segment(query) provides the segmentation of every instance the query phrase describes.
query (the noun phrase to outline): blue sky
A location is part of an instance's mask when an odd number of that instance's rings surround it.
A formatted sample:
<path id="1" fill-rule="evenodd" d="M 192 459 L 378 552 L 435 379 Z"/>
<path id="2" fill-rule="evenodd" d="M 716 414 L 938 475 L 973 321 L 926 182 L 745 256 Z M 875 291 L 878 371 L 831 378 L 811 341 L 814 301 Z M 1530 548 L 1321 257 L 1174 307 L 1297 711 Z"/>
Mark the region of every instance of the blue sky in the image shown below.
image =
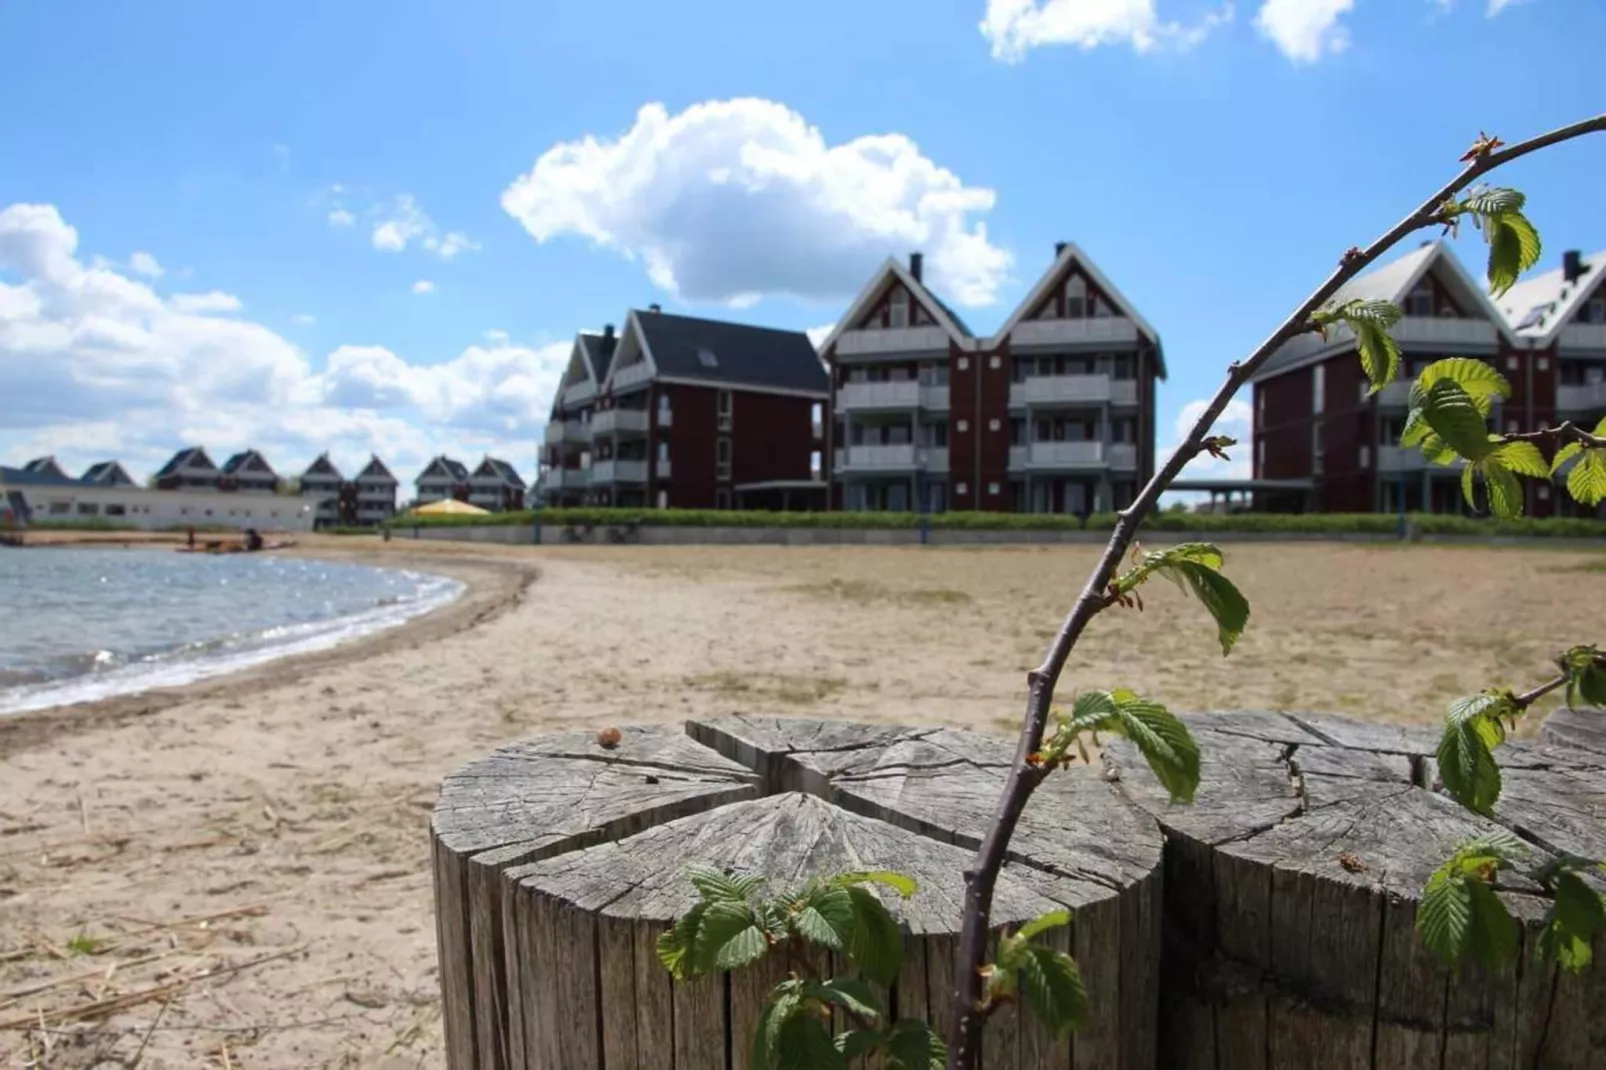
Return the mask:
<path id="1" fill-rule="evenodd" d="M 929 277 L 980 332 L 996 328 L 1048 263 L 1055 240 L 1075 240 L 1162 331 L 1173 378 L 1161 389 L 1160 446 L 1173 442 L 1175 422 L 1329 270 L 1344 247 L 1371 239 L 1444 178 L 1480 127 L 1512 140 L 1599 110 L 1598 43 L 1606 38 L 1606 5 L 1583 0 L 1307 0 L 1000 0 L 821 2 L 795 9 L 727 0 L 589 4 L 446 2 L 236 5 L 169 0 L 153 5 L 4 4 L 0 13 L 0 397 L 0 460 L 54 451 L 73 466 L 116 455 L 141 475 L 182 442 L 261 447 L 288 473 L 327 447 L 347 466 L 377 449 L 408 479 L 432 452 L 500 452 L 528 471 L 571 335 L 648 304 L 805 330 L 832 323 L 883 256 L 925 250 Z M 1563 248 L 1606 248 L 1606 216 L 1586 197 L 1606 172 L 1606 138 L 1515 164 L 1499 180 L 1527 191 L 1552 266 Z M 1476 236 L 1459 243 L 1471 268 L 1482 264 Z"/>

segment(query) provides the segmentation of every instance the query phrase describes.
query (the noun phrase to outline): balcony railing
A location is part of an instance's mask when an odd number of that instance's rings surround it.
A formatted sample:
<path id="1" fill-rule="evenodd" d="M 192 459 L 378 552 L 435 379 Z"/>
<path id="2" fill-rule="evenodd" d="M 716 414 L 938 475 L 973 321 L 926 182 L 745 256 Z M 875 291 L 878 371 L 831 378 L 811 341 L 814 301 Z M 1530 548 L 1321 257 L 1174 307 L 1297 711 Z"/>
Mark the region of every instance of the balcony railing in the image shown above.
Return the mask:
<path id="1" fill-rule="evenodd" d="M 1571 349 L 1606 350 L 1606 324 L 1584 324 L 1574 323 L 1563 327 L 1559 336 L 1560 348 Z"/>
<path id="2" fill-rule="evenodd" d="M 1138 341 L 1138 330 L 1131 320 L 1117 317 L 1044 320 L 1028 320 L 1018 323 L 1010 333 L 1010 345 L 1012 352 L 1027 347 L 1042 347 L 1130 343 Z"/>
<path id="3" fill-rule="evenodd" d="M 568 444 L 583 444 L 589 440 L 586 427 L 577 420 L 550 421 L 545 427 L 544 442 L 550 446 L 558 446 Z"/>
<path id="4" fill-rule="evenodd" d="M 611 374 L 610 381 L 615 392 L 623 390 L 646 383 L 651 379 L 651 369 L 643 362 L 639 362 L 614 370 Z"/>
<path id="5" fill-rule="evenodd" d="M 562 396 L 562 403 L 567 406 L 580 405 L 594 399 L 597 393 L 596 385 L 589 380 L 585 380 L 571 385 L 564 390 Z"/>
<path id="6" fill-rule="evenodd" d="M 1019 383 L 1011 383 L 1010 400 L 1012 407 L 1110 402 L 1112 398 L 1112 379 L 1106 375 L 1031 376 Z"/>
<path id="7" fill-rule="evenodd" d="M 1109 446 L 1108 450 L 1109 462 L 1111 468 L 1118 471 L 1136 471 L 1138 461 L 1137 446 L 1130 444 L 1115 443 Z"/>
<path id="8" fill-rule="evenodd" d="M 590 485 L 592 475 L 588 469 L 577 467 L 572 468 L 562 467 L 549 469 L 546 476 L 546 485 L 553 488 L 572 489 L 582 489 Z"/>
<path id="9" fill-rule="evenodd" d="M 1393 445 L 1384 445 L 1377 448 L 1377 468 L 1379 472 L 1390 473 L 1420 472 L 1424 470 L 1441 470 L 1447 472 L 1459 472 L 1465 465 L 1464 460 L 1458 459 L 1448 466 L 1434 465 L 1429 463 L 1418 448 L 1410 448 Z"/>
<path id="10" fill-rule="evenodd" d="M 835 469 L 840 472 L 912 471 L 925 463 L 927 451 L 911 444 L 869 445 L 851 446 L 835 451 Z"/>
<path id="11" fill-rule="evenodd" d="M 915 379 L 901 381 L 848 383 L 837 391 L 837 410 L 843 412 L 888 411 L 921 408 L 937 410 L 948 410 L 951 390 L 948 385 L 924 384 Z"/>
<path id="12" fill-rule="evenodd" d="M 835 344 L 835 353 L 838 357 L 883 355 L 896 353 L 935 352 L 948 352 L 950 338 L 941 326 L 925 326 L 887 329 L 853 330 L 842 332 Z"/>
<path id="13" fill-rule="evenodd" d="M 1562 412 L 1574 413 L 1587 412 L 1606 408 L 1606 382 L 1586 385 L 1562 385 L 1557 388 L 1557 409 Z"/>
<path id="14" fill-rule="evenodd" d="M 659 480 L 666 480 L 671 478 L 672 470 L 672 466 L 670 460 L 663 458 L 658 458 L 654 464 L 654 477 Z"/>
<path id="15" fill-rule="evenodd" d="M 627 483 L 644 483 L 647 477 L 646 462 L 642 460 L 608 460 L 593 462 L 591 480 L 592 484 Z"/>
<path id="16" fill-rule="evenodd" d="M 623 433 L 638 434 L 646 434 L 649 424 L 649 416 L 646 410 L 617 408 L 596 412 L 590 425 L 593 436 Z"/>
<path id="17" fill-rule="evenodd" d="M 1029 447 L 1025 459 L 1027 468 L 1095 468 L 1105 466 L 1107 462 L 1103 443 L 1096 441 L 1077 441 L 1073 442 L 1044 442 L 1032 443 Z"/>
<path id="18" fill-rule="evenodd" d="M 1493 323 L 1483 320 L 1428 317 L 1402 317 L 1389 331 L 1400 345 L 1442 350 L 1466 349 L 1485 354 L 1497 351 L 1499 342 L 1499 331 Z M 1324 351 L 1334 351 L 1355 343 L 1353 333 L 1341 324 L 1329 328 L 1325 341 L 1319 334 L 1305 333 L 1284 344 L 1276 353 L 1278 365 Z"/>

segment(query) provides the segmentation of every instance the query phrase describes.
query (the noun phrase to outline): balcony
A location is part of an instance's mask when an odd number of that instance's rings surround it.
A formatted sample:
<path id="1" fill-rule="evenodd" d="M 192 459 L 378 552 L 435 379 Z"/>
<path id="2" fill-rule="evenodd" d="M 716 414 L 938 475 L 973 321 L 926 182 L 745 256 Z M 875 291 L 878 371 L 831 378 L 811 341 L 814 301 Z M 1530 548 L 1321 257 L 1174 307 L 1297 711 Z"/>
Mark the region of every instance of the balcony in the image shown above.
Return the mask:
<path id="1" fill-rule="evenodd" d="M 1464 355 L 1486 355 L 1498 351 L 1499 331 L 1494 324 L 1485 320 L 1426 317 L 1402 317 L 1389 332 L 1399 344 L 1420 349 L 1449 351 L 1462 350 Z M 1329 329 L 1327 340 L 1314 333 L 1303 334 L 1284 344 L 1277 352 L 1274 359 L 1277 367 L 1323 352 L 1336 352 L 1356 344 L 1352 331 L 1340 325 Z"/>
<path id="2" fill-rule="evenodd" d="M 1377 468 L 1380 473 L 1419 473 L 1425 470 L 1443 471 L 1447 473 L 1458 472 L 1465 466 L 1465 461 L 1458 459 L 1448 466 L 1434 465 L 1429 463 L 1417 447 L 1408 448 L 1395 445 L 1384 445 L 1377 448 Z"/>
<path id="3" fill-rule="evenodd" d="M 1131 320 L 1117 317 L 1043 320 L 1025 320 L 1018 323 L 1010 333 L 1010 348 L 1013 353 L 1032 347 L 1057 347 L 1087 345 L 1131 344 L 1138 341 L 1139 335 L 1136 326 Z"/>
<path id="4" fill-rule="evenodd" d="M 586 443 L 590 439 L 586 427 L 577 420 L 550 421 L 546 426 L 544 437 L 545 444 L 549 446 L 578 445 Z"/>
<path id="5" fill-rule="evenodd" d="M 1591 324 L 1573 323 L 1562 328 L 1558 341 L 1560 349 L 1606 350 L 1606 324 Z"/>
<path id="6" fill-rule="evenodd" d="M 647 465 L 645 460 L 608 460 L 593 462 L 591 479 L 592 485 L 623 483 L 634 484 L 647 482 Z"/>
<path id="7" fill-rule="evenodd" d="M 1024 450 L 1024 467 L 1031 469 L 1087 469 L 1104 467 L 1108 464 L 1103 443 L 1096 441 L 1077 441 L 1073 442 L 1034 442 Z M 1012 450 L 1012 463 L 1015 458 Z"/>
<path id="8" fill-rule="evenodd" d="M 1606 409 L 1606 382 L 1585 385 L 1558 385 L 1556 407 L 1559 412 L 1574 414 Z"/>
<path id="9" fill-rule="evenodd" d="M 836 357 L 870 357 L 916 353 L 947 353 L 949 349 L 949 337 L 941 326 L 929 325 L 915 327 L 845 331 L 836 340 L 834 348 Z"/>
<path id="10" fill-rule="evenodd" d="M 1137 447 L 1131 444 L 1118 444 L 1113 444 L 1108 448 L 1109 464 L 1113 471 L 1136 471 L 1138 462 Z"/>
<path id="11" fill-rule="evenodd" d="M 1021 382 L 1010 384 L 1009 407 L 1088 404 L 1106 403 L 1112 400 L 1112 379 L 1106 375 L 1065 375 L 1061 376 L 1030 376 Z"/>
<path id="12" fill-rule="evenodd" d="M 836 472 L 861 473 L 892 472 L 911 472 L 919 468 L 930 468 L 933 455 L 940 454 L 944 471 L 947 466 L 947 450 L 926 449 L 910 444 L 892 445 L 869 445 L 851 446 L 835 451 L 834 465 Z"/>
<path id="13" fill-rule="evenodd" d="M 1384 408 L 1403 409 L 1408 407 L 1411 388 L 1414 382 L 1410 377 L 1401 376 L 1383 388 L 1376 396 L 1378 406 Z"/>
<path id="14" fill-rule="evenodd" d="M 637 386 L 645 384 L 651 379 L 651 370 L 645 362 L 637 362 L 615 370 L 610 373 L 610 380 L 613 391 L 618 392 Z"/>
<path id="15" fill-rule="evenodd" d="M 597 393 L 596 385 L 589 380 L 569 385 L 562 393 L 562 404 L 566 406 L 581 405 L 594 399 Z"/>
<path id="16" fill-rule="evenodd" d="M 593 417 L 590 425 L 593 436 L 621 434 L 646 434 L 649 424 L 649 415 L 646 410 L 637 409 L 616 408 L 597 412 Z"/>
<path id="17" fill-rule="evenodd" d="M 577 467 L 558 467 L 549 469 L 545 478 L 545 485 L 551 488 L 566 489 L 583 489 L 591 484 L 591 475 L 588 469 Z"/>
<path id="18" fill-rule="evenodd" d="M 859 412 L 909 410 L 921 408 L 943 411 L 949 409 L 950 389 L 947 385 L 924 384 L 916 380 L 849 383 L 838 390 L 836 404 L 838 411 L 846 413 Z"/>

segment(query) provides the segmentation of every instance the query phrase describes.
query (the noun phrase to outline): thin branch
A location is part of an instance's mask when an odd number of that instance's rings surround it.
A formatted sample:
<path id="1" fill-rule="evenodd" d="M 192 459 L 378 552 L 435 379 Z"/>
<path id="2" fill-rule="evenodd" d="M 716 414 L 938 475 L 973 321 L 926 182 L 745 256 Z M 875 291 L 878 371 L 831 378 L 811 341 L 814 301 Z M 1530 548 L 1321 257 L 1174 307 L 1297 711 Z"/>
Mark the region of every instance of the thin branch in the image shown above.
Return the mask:
<path id="1" fill-rule="evenodd" d="M 1520 710 L 1525 710 L 1540 698 L 1566 685 L 1571 677 L 1570 673 L 1565 673 L 1529 691 L 1519 694 L 1513 695 L 1513 705 Z"/>
<path id="2" fill-rule="evenodd" d="M 1531 442 L 1552 441 L 1559 445 L 1568 442 L 1576 442 L 1588 449 L 1606 449 L 1606 437 L 1587 432 L 1570 421 L 1564 421 L 1557 426 L 1529 432 L 1511 433 L 1500 436 L 1503 442 Z"/>
<path id="3" fill-rule="evenodd" d="M 1492 144 L 1481 136 L 1463 170 L 1366 249 L 1352 248 L 1342 256 L 1339 268 L 1245 360 L 1231 364 L 1225 381 L 1195 422 L 1188 434 L 1118 519 L 1108 545 L 1054 639 L 1041 665 L 1028 674 L 1028 699 L 1015 758 L 997 802 L 992 825 L 965 874 L 966 900 L 955 975 L 954 1010 L 948 1061 L 949 1070 L 976 1070 L 985 1015 L 980 1011 L 983 981 L 980 971 L 985 955 L 993 894 L 1008 844 L 1028 801 L 1042 777 L 1026 760 L 1040 749 L 1056 685 L 1071 650 L 1092 618 L 1108 605 L 1107 588 L 1143 520 L 1163 492 L 1201 448 L 1207 435 L 1239 388 L 1286 342 L 1305 331 L 1313 315 L 1346 283 L 1411 233 L 1438 222 L 1444 203 L 1486 173 L 1543 148 L 1606 129 L 1605 114 L 1491 153 Z M 1060 820 L 1072 820 L 1074 815 L 1059 815 Z"/>

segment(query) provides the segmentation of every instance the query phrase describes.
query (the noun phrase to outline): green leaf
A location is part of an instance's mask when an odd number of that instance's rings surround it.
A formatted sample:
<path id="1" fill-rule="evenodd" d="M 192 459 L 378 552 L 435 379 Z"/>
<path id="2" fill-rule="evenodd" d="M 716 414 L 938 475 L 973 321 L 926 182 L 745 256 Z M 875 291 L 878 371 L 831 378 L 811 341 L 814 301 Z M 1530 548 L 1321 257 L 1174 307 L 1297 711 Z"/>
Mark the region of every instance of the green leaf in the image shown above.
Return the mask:
<path id="1" fill-rule="evenodd" d="M 1367 320 L 1351 318 L 1347 321 L 1355 336 L 1364 371 L 1372 385 L 1369 394 L 1374 394 L 1397 377 L 1400 360 L 1400 350 L 1398 344 L 1385 327 Z"/>
<path id="2" fill-rule="evenodd" d="M 1478 466 L 1484 477 L 1488 492 L 1490 512 L 1503 519 L 1522 517 L 1524 505 L 1522 487 L 1516 476 L 1490 458 Z"/>
<path id="3" fill-rule="evenodd" d="M 1425 946 L 1452 968 L 1458 965 L 1466 951 L 1466 946 L 1471 927 L 1472 908 L 1467 877 L 1452 870 L 1448 861 L 1433 873 L 1424 889 L 1417 911 L 1416 929 Z"/>
<path id="4" fill-rule="evenodd" d="M 1606 907 L 1600 895 L 1576 874 L 1568 872 L 1560 874 L 1555 883 L 1555 896 L 1544 920 L 1544 929 L 1537 951 L 1541 957 L 1554 957 L 1562 967 L 1576 973 L 1587 967 L 1592 959 L 1592 941 L 1596 932 L 1606 925 Z"/>
<path id="5" fill-rule="evenodd" d="M 1568 474 L 1567 488 L 1574 499 L 1582 504 L 1593 507 L 1606 499 L 1606 450 L 1589 449 Z"/>
<path id="6" fill-rule="evenodd" d="M 854 1060 L 859 1059 L 870 1053 L 886 1039 L 880 1030 L 860 1028 L 846 1031 L 837 1035 L 835 1041 L 837 1048 L 851 1065 Z"/>
<path id="7" fill-rule="evenodd" d="M 1158 572 L 1167 567 L 1185 563 L 1191 563 L 1219 571 L 1224 563 L 1224 558 L 1219 548 L 1211 544 L 1202 542 L 1186 542 L 1158 551 L 1149 552 L 1135 565 L 1116 580 L 1116 586 L 1123 594 L 1132 591 Z"/>
<path id="8" fill-rule="evenodd" d="M 1024 940 L 1030 940 L 1044 932 L 1069 925 L 1072 919 L 1072 912 L 1066 908 L 1046 913 L 1024 924 L 1015 935 Z"/>
<path id="9" fill-rule="evenodd" d="M 1439 378 L 1425 390 L 1419 409 L 1423 420 L 1455 452 L 1471 461 L 1479 460 L 1491 452 L 1486 421 L 1473 397 L 1461 384 L 1450 378 Z"/>
<path id="10" fill-rule="evenodd" d="M 941 1038 L 925 1022 L 914 1019 L 901 1019 L 892 1026 L 888 1033 L 885 1051 L 887 1061 L 886 1070 L 944 1070 L 947 1057 L 946 1047 Z"/>
<path id="11" fill-rule="evenodd" d="M 689 958 L 695 973 L 736 968 L 747 964 L 762 956 L 768 948 L 768 942 L 752 911 L 745 904 L 724 900 L 709 901 L 695 939 L 689 948 Z"/>
<path id="12" fill-rule="evenodd" d="M 1491 458 L 1513 473 L 1538 478 L 1546 478 L 1550 471 L 1539 448 L 1531 442 L 1518 441 L 1504 443 L 1493 451 Z"/>
<path id="13" fill-rule="evenodd" d="M 679 980 L 691 974 L 690 952 L 707 909 L 707 903 L 700 901 L 678 918 L 670 929 L 660 935 L 656 942 L 656 952 L 661 962 L 674 978 Z"/>
<path id="14" fill-rule="evenodd" d="M 1209 543 L 1191 542 L 1148 553 L 1139 563 L 1117 579 L 1115 586 L 1124 595 L 1154 575 L 1161 575 L 1178 584 L 1180 589 L 1193 591 L 1216 621 L 1224 655 L 1228 653 L 1246 628 L 1250 612 L 1248 603 L 1235 586 L 1220 573 L 1224 560 L 1221 550 Z"/>
<path id="15" fill-rule="evenodd" d="M 824 982 L 811 982 L 805 986 L 805 995 L 841 1008 L 849 1013 L 860 1017 L 873 1019 L 881 1017 L 885 1012 L 873 986 L 864 980 L 856 978 L 834 978 Z"/>
<path id="16" fill-rule="evenodd" d="M 1520 927 L 1491 886 L 1482 880 L 1469 880 L 1467 886 L 1471 907 L 1470 948 L 1476 958 L 1486 969 L 1494 970 L 1514 958 L 1519 945 Z"/>
<path id="17" fill-rule="evenodd" d="M 829 1026 L 825 1021 L 811 1013 L 804 1012 L 791 1014 L 781 1026 L 776 1047 L 778 1058 L 774 1064 L 778 1070 L 848 1070 L 848 1061 L 836 1045 Z"/>
<path id="18" fill-rule="evenodd" d="M 1454 382 L 1473 398 L 1481 415 L 1487 417 L 1496 398 L 1504 399 L 1510 396 L 1511 388 L 1508 380 L 1494 367 L 1480 359 L 1464 357 L 1451 357 L 1432 362 L 1419 374 L 1410 391 L 1409 406 L 1413 409 L 1419 408 L 1433 385 L 1447 379 Z"/>
<path id="19" fill-rule="evenodd" d="M 901 970 L 903 955 L 903 935 L 897 923 L 885 906 L 870 890 L 855 886 L 846 889 L 851 901 L 853 924 L 847 938 L 847 948 L 859 970 L 870 980 L 885 985 L 893 984 Z"/>
<path id="20" fill-rule="evenodd" d="M 1520 274 L 1520 264 L 1522 256 L 1522 243 L 1518 232 L 1506 223 L 1506 216 L 1489 216 L 1485 221 L 1484 231 L 1489 245 L 1489 254 L 1487 271 L 1491 295 L 1497 297 L 1502 296 L 1514 285 Z"/>
<path id="21" fill-rule="evenodd" d="M 851 933 L 855 924 L 853 904 L 847 888 L 831 887 L 818 891 L 792 919 L 797 934 L 814 943 L 834 949 L 842 949 Z"/>
<path id="22" fill-rule="evenodd" d="M 1039 945 L 1027 945 L 1027 955 L 1021 967 L 1022 989 L 1026 1003 L 1036 1017 L 1057 1036 L 1063 1036 L 1078 1027 L 1085 1018 L 1087 1007 L 1086 993 L 1075 961 L 1067 953 Z"/>
<path id="23" fill-rule="evenodd" d="M 801 982 L 793 979 L 779 983 L 772 992 L 757 1021 L 750 1050 L 749 1061 L 750 1070 L 771 1070 L 778 1065 L 779 1047 L 783 1028 L 789 1019 L 803 1009 L 804 1001 L 801 992 Z"/>
<path id="24" fill-rule="evenodd" d="M 1442 782 L 1449 794 L 1464 806 L 1478 813 L 1488 814 L 1499 797 L 1502 786 L 1501 772 L 1491 752 L 1504 738 L 1504 730 L 1494 713 L 1499 704 L 1493 696 L 1477 696 L 1472 699 L 1463 699 L 1452 705 L 1446 720 L 1446 727 L 1436 754 Z"/>
<path id="25" fill-rule="evenodd" d="M 1074 700 L 1069 716 L 1062 719 L 1065 729 L 1074 732 L 1096 730 L 1119 716 L 1119 712 L 1114 697 L 1107 691 L 1089 691 L 1078 694 Z"/>
<path id="26" fill-rule="evenodd" d="M 747 926 L 737 932 L 722 944 L 714 955 L 713 967 L 718 970 L 730 970 L 744 967 L 764 956 L 770 947 L 764 929 L 750 922 Z"/>
<path id="27" fill-rule="evenodd" d="M 1573 441 L 1565 444 L 1557 451 L 1550 465 L 1549 474 L 1554 476 L 1565 463 L 1569 459 L 1582 452 L 1584 447 L 1581 442 Z"/>
<path id="28" fill-rule="evenodd" d="M 842 885 L 870 883 L 882 884 L 892 888 L 903 898 L 911 897 L 918 890 L 918 885 L 914 878 L 898 872 L 886 870 L 852 872 L 838 876 L 835 882 Z"/>
<path id="29" fill-rule="evenodd" d="M 1521 210 L 1525 205 L 1525 195 L 1514 189 L 1491 187 L 1483 187 L 1471 192 L 1460 206 L 1465 210 L 1479 216 L 1486 216 Z"/>
<path id="30" fill-rule="evenodd" d="M 1130 691 L 1118 690 L 1110 694 L 1116 710 L 1116 714 L 1097 725 L 1095 729 L 1126 737 L 1139 749 L 1157 778 L 1176 802 L 1191 802 L 1198 785 L 1200 774 L 1200 752 L 1185 724 L 1165 707 L 1141 698 Z"/>
<path id="31" fill-rule="evenodd" d="M 744 903 L 767 882 L 762 876 L 736 877 L 711 866 L 698 865 L 688 867 L 688 878 L 704 899 L 710 901 L 727 901 Z"/>

